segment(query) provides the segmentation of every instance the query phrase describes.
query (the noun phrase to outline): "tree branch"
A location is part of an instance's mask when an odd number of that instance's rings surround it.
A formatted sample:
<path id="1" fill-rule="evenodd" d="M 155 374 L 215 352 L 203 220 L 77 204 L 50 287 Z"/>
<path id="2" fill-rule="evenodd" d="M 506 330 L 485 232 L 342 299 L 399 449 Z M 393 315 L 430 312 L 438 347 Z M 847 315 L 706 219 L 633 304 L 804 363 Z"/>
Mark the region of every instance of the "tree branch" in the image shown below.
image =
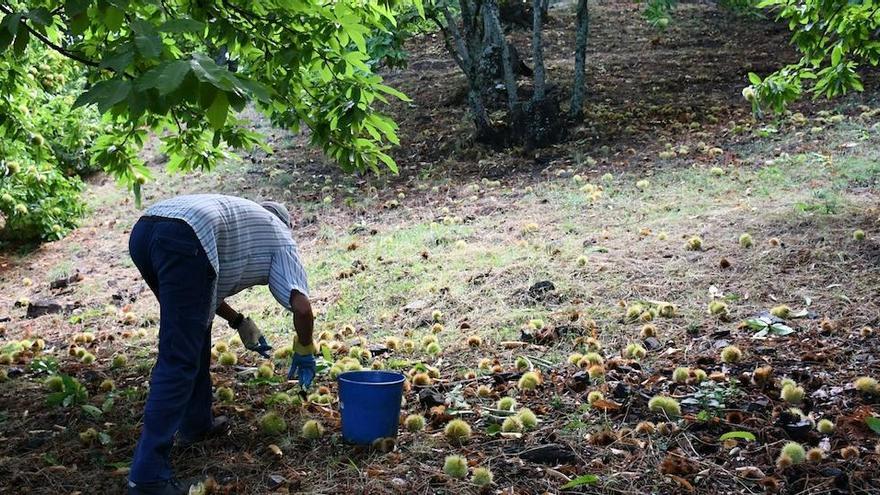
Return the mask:
<path id="1" fill-rule="evenodd" d="M 25 21 L 20 24 L 23 25 L 30 35 L 36 38 L 45 45 L 49 47 L 54 51 L 66 57 L 81 63 L 90 67 L 101 68 L 100 63 L 92 60 L 87 59 L 67 50 L 61 46 L 54 43 L 45 36 L 40 33 L 29 26 Z M 9 14 L 13 13 L 12 9 L 5 4 L 0 4 L 0 11 Z M 108 70 L 108 68 L 103 68 Z"/>

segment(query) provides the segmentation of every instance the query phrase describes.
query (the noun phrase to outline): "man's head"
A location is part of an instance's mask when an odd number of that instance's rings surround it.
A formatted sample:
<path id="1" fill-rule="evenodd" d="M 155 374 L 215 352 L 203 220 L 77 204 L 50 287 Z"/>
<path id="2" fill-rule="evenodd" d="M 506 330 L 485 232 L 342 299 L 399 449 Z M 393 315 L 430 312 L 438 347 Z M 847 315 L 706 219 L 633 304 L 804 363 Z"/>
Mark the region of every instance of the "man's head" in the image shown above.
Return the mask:
<path id="1" fill-rule="evenodd" d="M 282 204 L 277 202 L 271 201 L 264 201 L 260 203 L 263 208 L 270 212 L 280 219 L 288 228 L 292 227 L 289 213 L 286 207 Z"/>

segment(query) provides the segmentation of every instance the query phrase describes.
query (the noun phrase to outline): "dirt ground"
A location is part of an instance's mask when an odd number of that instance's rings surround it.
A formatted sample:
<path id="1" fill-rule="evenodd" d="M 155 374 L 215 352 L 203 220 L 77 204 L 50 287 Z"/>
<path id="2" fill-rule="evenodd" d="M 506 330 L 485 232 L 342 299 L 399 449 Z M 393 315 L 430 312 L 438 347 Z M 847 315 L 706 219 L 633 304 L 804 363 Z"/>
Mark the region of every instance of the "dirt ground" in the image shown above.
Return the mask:
<path id="1" fill-rule="evenodd" d="M 398 177 L 343 176 L 306 144 L 305 138 L 266 128 L 276 153 L 249 154 L 210 173 L 168 177 L 155 159 L 156 181 L 147 188 L 145 204 L 180 193 L 209 191 L 286 201 L 296 219 L 295 236 L 306 261 L 320 336 L 339 364 L 356 347 L 360 366 L 398 369 L 408 374 L 436 373 L 428 386 L 409 385 L 401 415 L 424 414 L 428 426 L 419 432 L 402 431 L 391 450 L 351 446 L 341 441 L 335 382 L 325 373 L 317 379 L 331 403 L 284 404 L 276 393 L 296 390 L 290 381 L 254 378 L 260 358 L 239 348 L 236 366 L 213 365 L 214 384 L 234 390 L 233 401 L 215 401 L 215 412 L 232 418 L 229 435 L 173 453 L 181 477 L 209 477 L 212 493 L 835 493 L 880 493 L 880 435 L 869 418 L 880 416 L 880 390 L 856 391 L 857 377 L 880 378 L 878 357 L 880 230 L 877 178 L 880 171 L 876 76 L 868 75 L 865 93 L 833 102 L 802 102 L 781 118 L 755 122 L 740 94 L 749 70 L 763 74 L 794 58 L 785 30 L 769 22 L 739 18 L 705 3 L 682 4 L 671 27 L 660 34 L 642 21 L 638 3 L 612 2 L 593 6 L 586 117 L 567 142 L 533 152 L 488 150 L 471 141 L 463 98 L 463 81 L 435 35 L 413 41 L 409 68 L 386 74 L 387 81 L 414 99 L 391 109 L 401 128 Z M 71 236 L 27 252 L 5 253 L 0 260 L 0 353 L 11 356 L 0 390 L 0 493 L 122 493 L 155 355 L 158 306 L 127 257 L 127 234 L 141 210 L 112 182 L 97 176 L 87 191 L 91 214 Z M 262 287 L 231 298 L 231 306 L 254 317 L 278 348 L 292 336 L 290 319 Z M 573 40 L 570 13 L 556 9 L 548 32 L 550 80 L 564 87 L 570 78 Z M 485 490 L 443 474 L 444 457 L 466 455 L 471 468 L 490 467 L 495 482 Z M 47 375 L 73 376 L 89 394 L 82 404 L 48 405 Z M 538 425 L 521 433 L 497 431 L 506 416 L 496 403 L 506 396 L 537 414 Z M 822 450 L 811 460 L 791 466 L 778 462 L 781 449 L 790 441 Z M 460 445 L 444 437 L 444 427 L 458 416 L 474 429 L 470 440 Z M 275 410 L 290 426 L 281 436 L 261 432 L 259 418 Z M 758 338 L 744 322 L 763 316 L 785 334 Z M 25 307 L 45 299 L 64 305 L 60 312 L 28 319 Z M 320 420 L 327 432 L 318 440 L 304 440 L 299 429 L 308 418 Z M 652 411 L 649 399 L 670 396 L 680 403 L 681 414 Z M 213 331 L 215 347 L 225 345 L 234 332 L 217 322 Z M 525 370 L 540 374 L 535 391 L 518 385 Z M 803 388 L 803 398 L 781 394 L 786 379 Z M 280 378 L 289 361 L 281 355 L 270 363 Z M 585 474 L 597 476 L 592 484 L 562 488 Z M 429 354 L 422 342 L 435 334 L 440 351 Z M 80 273 L 67 287 L 51 288 L 50 283 Z M 821 418 L 833 421 L 833 432 L 817 430 Z M 74 354 L 79 348 L 96 357 L 88 364 Z M 527 52 L 524 32 L 515 34 L 521 52 Z M 592 352 L 593 364 L 570 357 Z"/>

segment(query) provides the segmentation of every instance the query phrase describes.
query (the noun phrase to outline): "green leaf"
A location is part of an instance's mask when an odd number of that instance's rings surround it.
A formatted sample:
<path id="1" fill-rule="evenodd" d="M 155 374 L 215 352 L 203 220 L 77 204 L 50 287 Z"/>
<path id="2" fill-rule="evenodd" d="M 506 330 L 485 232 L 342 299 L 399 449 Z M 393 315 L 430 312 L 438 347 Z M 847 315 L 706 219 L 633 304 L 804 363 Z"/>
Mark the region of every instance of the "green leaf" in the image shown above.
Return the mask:
<path id="1" fill-rule="evenodd" d="M 100 418 L 103 413 L 101 409 L 92 405 L 88 404 L 81 405 L 81 407 L 84 412 L 93 418 L 97 419 Z"/>
<path id="2" fill-rule="evenodd" d="M 217 93 L 211 106 L 206 110 L 206 115 L 212 128 L 216 130 L 222 128 L 225 123 L 228 114 L 229 104 L 226 93 L 221 91 Z"/>
<path id="3" fill-rule="evenodd" d="M 142 188 L 140 183 L 134 182 L 132 185 L 132 190 L 135 200 L 135 207 L 139 209 L 142 205 Z"/>
<path id="4" fill-rule="evenodd" d="M 51 406 L 56 406 L 60 405 L 66 396 L 65 392 L 57 392 L 47 395 L 47 404 Z"/>
<path id="5" fill-rule="evenodd" d="M 762 330 L 768 328 L 768 323 L 762 319 L 758 318 L 753 318 L 746 321 L 746 325 L 750 328 L 756 330 Z"/>
<path id="6" fill-rule="evenodd" d="M 334 361 L 332 353 L 328 345 L 322 345 L 321 348 L 321 353 L 325 361 L 329 363 L 333 363 Z"/>
<path id="7" fill-rule="evenodd" d="M 23 26 L 18 28 L 13 45 L 13 49 L 15 53 L 19 55 L 23 53 L 27 46 L 29 42 L 30 36 L 30 32 Z"/>
<path id="8" fill-rule="evenodd" d="M 839 65 L 842 59 L 843 53 L 843 48 L 841 44 L 837 44 L 832 51 L 831 58 L 831 64 L 835 66 Z"/>
<path id="9" fill-rule="evenodd" d="M 230 72 L 225 69 L 218 66 L 211 58 L 201 54 L 195 54 L 190 62 L 193 72 L 200 81 L 208 83 L 218 89 L 225 91 L 232 91 L 234 88 Z"/>
<path id="10" fill-rule="evenodd" d="M 748 78 L 751 83 L 755 85 L 761 84 L 762 80 L 761 79 L 757 74 L 753 72 L 749 72 L 748 74 Z"/>
<path id="11" fill-rule="evenodd" d="M 178 89 L 187 75 L 189 74 L 191 69 L 189 61 L 185 60 L 178 60 L 161 65 L 145 73 L 138 82 L 138 89 L 141 90 L 155 88 L 159 91 L 160 95 L 166 95 Z"/>
<path id="12" fill-rule="evenodd" d="M 413 101 L 407 96 L 403 93 L 395 89 L 385 85 L 381 84 L 376 84 L 375 87 L 377 90 L 396 97 L 402 101 L 407 102 Z"/>
<path id="13" fill-rule="evenodd" d="M 66 0 L 64 3 L 65 14 L 69 17 L 74 17 L 83 13 L 85 13 L 89 5 L 89 0 Z"/>
<path id="14" fill-rule="evenodd" d="M 27 18 L 31 20 L 35 25 L 45 26 L 52 23 L 52 15 L 49 10 L 43 7 L 38 7 L 27 12 Z"/>
<path id="15" fill-rule="evenodd" d="M 4 30 L 4 29 L 14 37 L 18 31 L 20 22 L 22 15 L 21 13 L 11 13 L 6 15 L 0 23 L 0 30 Z"/>
<path id="16" fill-rule="evenodd" d="M 110 444 L 112 441 L 111 437 L 105 432 L 104 433 L 103 431 L 98 433 L 98 439 L 100 444 L 105 446 Z"/>
<path id="17" fill-rule="evenodd" d="M 114 32 L 118 30 L 122 25 L 124 18 L 124 13 L 122 10 L 112 6 L 109 6 L 104 13 L 104 22 L 106 26 L 109 31 Z"/>
<path id="18" fill-rule="evenodd" d="M 379 152 L 378 157 L 393 173 L 397 174 L 399 171 L 397 165 L 391 157 L 384 153 Z"/>
<path id="19" fill-rule="evenodd" d="M 243 89 L 247 95 L 251 98 L 264 103 L 270 103 L 272 100 L 273 91 L 265 85 L 248 79 L 244 79 L 237 76 L 236 81 L 238 87 Z"/>
<path id="20" fill-rule="evenodd" d="M 587 474 L 578 477 L 570 481 L 564 485 L 559 488 L 564 490 L 579 487 L 585 485 L 591 485 L 597 483 L 599 480 L 598 476 L 591 474 Z"/>
<path id="21" fill-rule="evenodd" d="M 14 34 L 12 31 L 12 26 L 14 25 L 17 31 L 19 14 L 7 14 L 0 22 L 0 52 L 6 49 L 12 42 L 14 38 Z"/>
<path id="22" fill-rule="evenodd" d="M 133 61 L 133 54 L 130 44 L 124 44 L 120 49 L 108 54 L 101 60 L 100 65 L 103 68 L 108 68 L 112 69 L 116 72 L 121 72 L 129 66 Z"/>
<path id="23" fill-rule="evenodd" d="M 718 439 L 722 441 L 730 439 L 740 439 L 750 441 L 755 441 L 756 439 L 755 435 L 750 432 L 746 431 L 730 431 L 720 436 Z"/>
<path id="24" fill-rule="evenodd" d="M 199 21 L 194 20 L 190 18 L 175 18 L 167 21 L 159 27 L 159 31 L 171 33 L 195 33 L 203 31 L 205 28 L 205 24 Z"/>
<path id="25" fill-rule="evenodd" d="M 86 13 L 82 13 L 70 17 L 69 25 L 72 34 L 77 35 L 82 35 L 89 27 L 90 20 Z"/>
<path id="26" fill-rule="evenodd" d="M 134 33 L 134 42 L 140 54 L 146 58 L 156 58 L 161 54 L 163 45 L 160 37 L 153 26 L 146 21 L 137 18 L 132 24 L 132 29 Z"/>
<path id="27" fill-rule="evenodd" d="M 99 82 L 86 92 L 79 96 L 74 104 L 74 108 L 81 106 L 92 104 L 96 104 L 100 113 L 104 113 L 111 107 L 127 98 L 132 88 L 132 82 L 120 79 L 112 79 Z"/>
<path id="28" fill-rule="evenodd" d="M 788 326 L 784 324 L 780 323 L 775 323 L 770 326 L 770 333 L 775 335 L 782 336 L 788 335 L 795 332 L 795 330 Z"/>
<path id="29" fill-rule="evenodd" d="M 869 416 L 865 418 L 866 425 L 874 432 L 880 435 L 880 418 L 873 416 Z"/>

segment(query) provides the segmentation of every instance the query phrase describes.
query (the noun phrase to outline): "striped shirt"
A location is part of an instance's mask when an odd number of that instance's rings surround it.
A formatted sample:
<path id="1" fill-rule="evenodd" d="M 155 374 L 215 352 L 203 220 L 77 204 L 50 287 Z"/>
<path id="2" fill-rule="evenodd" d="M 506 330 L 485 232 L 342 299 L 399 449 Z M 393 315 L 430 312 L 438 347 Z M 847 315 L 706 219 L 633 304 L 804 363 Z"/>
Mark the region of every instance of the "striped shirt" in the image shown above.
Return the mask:
<path id="1" fill-rule="evenodd" d="M 290 309 L 290 296 L 292 289 L 308 295 L 307 277 L 290 230 L 278 217 L 255 202 L 237 197 L 214 194 L 201 194 L 179 196 L 156 203 L 146 211 L 146 215 L 184 220 L 195 232 L 216 274 L 214 289 L 214 311 L 228 297 L 255 285 L 268 285 L 273 297 L 285 308 Z"/>

